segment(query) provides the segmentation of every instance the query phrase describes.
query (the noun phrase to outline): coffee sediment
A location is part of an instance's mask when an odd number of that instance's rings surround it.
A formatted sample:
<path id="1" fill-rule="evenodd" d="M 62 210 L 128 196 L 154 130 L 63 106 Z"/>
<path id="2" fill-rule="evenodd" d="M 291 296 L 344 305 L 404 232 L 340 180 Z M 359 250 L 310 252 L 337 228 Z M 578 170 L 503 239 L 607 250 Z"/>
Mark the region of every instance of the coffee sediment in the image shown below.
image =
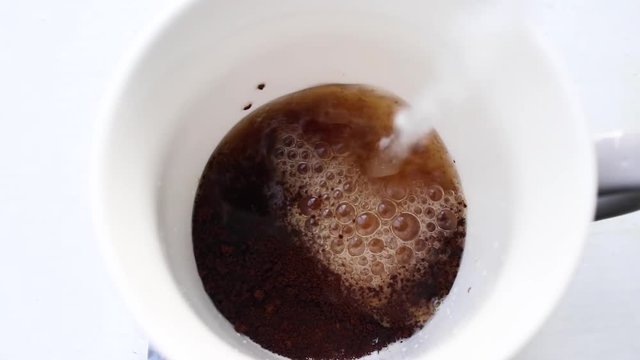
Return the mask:
<path id="1" fill-rule="evenodd" d="M 194 252 L 199 273 L 206 291 L 219 311 L 241 332 L 266 349 L 294 359 L 347 359 L 361 357 L 411 335 L 423 326 L 449 291 L 457 274 L 465 238 L 465 203 L 455 168 L 439 135 L 431 133 L 413 147 L 395 174 L 380 179 L 367 176 L 367 162 L 376 151 L 380 139 L 391 134 L 393 115 L 404 103 L 392 95 L 359 85 L 325 85 L 290 94 L 259 108 L 238 123 L 216 148 L 203 173 L 195 200 L 192 225 Z"/>

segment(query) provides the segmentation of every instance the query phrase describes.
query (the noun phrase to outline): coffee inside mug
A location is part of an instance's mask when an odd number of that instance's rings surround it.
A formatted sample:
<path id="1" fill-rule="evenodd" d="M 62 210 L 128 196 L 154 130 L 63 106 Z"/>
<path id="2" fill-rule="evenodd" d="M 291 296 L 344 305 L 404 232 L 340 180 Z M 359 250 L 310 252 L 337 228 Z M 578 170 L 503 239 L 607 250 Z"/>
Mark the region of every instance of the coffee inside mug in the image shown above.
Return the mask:
<path id="1" fill-rule="evenodd" d="M 431 55 L 439 49 L 436 13 L 444 17 L 453 10 L 424 6 L 424 17 L 417 16 L 411 11 L 376 5 L 366 9 L 335 3 L 338 12 L 322 7 L 282 16 L 288 9 L 245 1 L 236 4 L 198 3 L 172 21 L 143 52 L 124 80 L 107 118 L 111 123 L 103 143 L 98 186 L 100 227 L 119 285 L 153 342 L 171 358 L 204 358 L 214 356 L 277 358 L 239 335 L 217 311 L 203 289 L 195 264 L 191 239 L 191 217 L 195 193 L 202 170 L 219 141 L 246 113 L 244 109 L 250 102 L 254 108 L 283 95 L 323 83 L 363 84 L 391 92 L 406 100 L 413 99 L 435 75 Z M 492 77 L 470 85 L 462 106 L 448 107 L 438 131 L 456 164 L 467 199 L 467 238 L 460 270 L 450 293 L 427 325 L 411 338 L 370 356 L 388 359 L 419 358 L 501 358 L 510 355 L 540 325 L 560 295 L 577 260 L 593 206 L 594 178 L 590 146 L 583 124 L 547 56 L 527 32 L 517 27 L 501 35 L 501 52 Z M 262 91 L 255 90 L 259 83 L 267 84 Z M 247 12 L 248 2 L 257 7 Z"/>

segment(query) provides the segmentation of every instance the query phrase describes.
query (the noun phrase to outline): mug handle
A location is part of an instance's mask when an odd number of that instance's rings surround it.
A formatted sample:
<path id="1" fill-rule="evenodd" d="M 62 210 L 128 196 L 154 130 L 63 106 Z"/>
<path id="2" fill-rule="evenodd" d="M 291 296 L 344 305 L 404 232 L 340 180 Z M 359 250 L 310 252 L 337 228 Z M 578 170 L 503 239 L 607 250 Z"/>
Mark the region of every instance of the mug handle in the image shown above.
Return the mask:
<path id="1" fill-rule="evenodd" d="M 625 214 L 640 209 L 640 133 L 626 133 L 618 132 L 600 136 L 596 141 L 596 148 L 598 167 L 598 198 L 595 219 L 600 220 Z"/>

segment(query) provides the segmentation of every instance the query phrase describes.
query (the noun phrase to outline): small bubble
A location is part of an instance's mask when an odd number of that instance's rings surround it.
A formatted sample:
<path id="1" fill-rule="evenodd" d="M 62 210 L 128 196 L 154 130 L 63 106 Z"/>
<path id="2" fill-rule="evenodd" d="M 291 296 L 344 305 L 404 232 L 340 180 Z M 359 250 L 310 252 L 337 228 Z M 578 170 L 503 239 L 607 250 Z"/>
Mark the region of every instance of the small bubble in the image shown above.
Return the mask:
<path id="1" fill-rule="evenodd" d="M 360 236 L 367 236 L 372 234 L 380 227 L 380 221 L 374 213 L 366 212 L 361 214 L 356 217 L 356 230 Z"/>
<path id="2" fill-rule="evenodd" d="M 309 217 L 305 222 L 305 229 L 308 231 L 312 232 L 316 232 L 317 230 L 318 224 L 319 226 L 317 219 L 316 221 L 315 217 Z"/>
<path id="3" fill-rule="evenodd" d="M 426 227 L 429 232 L 432 232 L 436 230 L 436 225 L 434 223 L 430 222 L 426 224 Z"/>
<path id="4" fill-rule="evenodd" d="M 389 219 L 393 217 L 394 216 L 396 211 L 396 207 L 394 203 L 390 200 L 384 199 L 379 203 L 377 207 L 377 211 L 381 218 L 385 219 Z"/>
<path id="5" fill-rule="evenodd" d="M 432 298 L 432 304 L 436 311 L 437 310 L 438 310 L 442 303 L 442 299 L 438 298 L 434 298 L 433 300 Z"/>
<path id="6" fill-rule="evenodd" d="M 440 186 L 436 185 L 432 185 L 428 187 L 427 192 L 429 198 L 434 201 L 439 201 L 443 198 L 444 192 L 442 188 Z"/>
<path id="7" fill-rule="evenodd" d="M 368 258 L 367 260 L 366 256 L 361 256 L 358 260 L 358 264 L 361 266 L 366 266 L 368 263 Z"/>
<path id="8" fill-rule="evenodd" d="M 329 159 L 331 156 L 331 151 L 328 144 L 321 142 L 315 144 L 314 149 L 315 152 L 318 157 L 322 159 Z"/>
<path id="9" fill-rule="evenodd" d="M 330 249 L 333 253 L 337 254 L 341 254 L 344 250 L 346 246 L 345 240 L 344 240 L 340 238 L 334 238 L 331 243 L 330 245 Z"/>
<path id="10" fill-rule="evenodd" d="M 416 197 L 412 195 L 407 198 L 407 199 L 409 203 L 415 203 L 416 201 Z"/>
<path id="11" fill-rule="evenodd" d="M 341 228 L 338 224 L 334 222 L 329 227 L 329 233 L 333 236 L 337 237 L 340 233 Z"/>
<path id="12" fill-rule="evenodd" d="M 318 163 L 313 166 L 313 171 L 318 174 L 322 173 L 324 171 L 324 167 L 322 166 L 323 165 Z"/>
<path id="13" fill-rule="evenodd" d="M 420 252 L 426 250 L 427 246 L 427 243 L 425 239 L 416 239 L 414 243 L 414 247 L 415 251 Z"/>
<path id="14" fill-rule="evenodd" d="M 339 169 L 337 174 L 339 177 L 343 177 L 344 175 L 344 171 L 343 169 Z"/>
<path id="15" fill-rule="evenodd" d="M 321 206 L 322 205 L 322 201 L 320 198 L 312 196 L 308 196 L 303 198 L 298 202 L 298 207 L 302 214 L 306 215 L 310 215 L 313 211 L 318 210 Z"/>
<path id="16" fill-rule="evenodd" d="M 356 185 L 351 182 L 352 181 L 348 181 L 344 183 L 343 188 L 344 192 L 347 194 L 352 194 L 356 189 Z"/>
<path id="17" fill-rule="evenodd" d="M 435 217 L 435 210 L 431 207 L 427 207 L 425 210 L 425 214 L 427 218 L 431 218 L 430 219 Z"/>
<path id="18" fill-rule="evenodd" d="M 321 181 L 320 184 L 319 184 L 322 189 L 328 189 L 328 183 L 325 181 Z"/>
<path id="19" fill-rule="evenodd" d="M 310 154 L 309 151 L 305 150 L 303 150 L 300 154 L 301 159 L 306 160 L 308 160 L 310 158 Z"/>
<path id="20" fill-rule="evenodd" d="M 392 229 L 395 235 L 402 240 L 407 241 L 413 240 L 418 234 L 420 229 L 420 224 L 417 218 L 413 215 L 409 213 L 401 213 L 394 218 L 392 222 Z"/>
<path id="21" fill-rule="evenodd" d="M 401 265 L 405 265 L 411 262 L 414 256 L 414 253 L 412 249 L 406 246 L 402 246 L 396 250 L 395 257 L 397 262 Z"/>
<path id="22" fill-rule="evenodd" d="M 448 210 L 443 210 L 438 214 L 437 219 L 437 223 L 440 228 L 444 230 L 454 230 L 457 224 L 457 217 L 452 211 Z"/>
<path id="23" fill-rule="evenodd" d="M 384 264 L 383 263 L 379 261 L 376 261 L 371 264 L 371 271 L 373 275 L 380 276 L 384 275 L 386 273 Z"/>
<path id="24" fill-rule="evenodd" d="M 308 164 L 303 162 L 303 163 L 298 164 L 297 168 L 297 172 L 302 175 L 307 174 L 309 170 L 309 168 Z"/>
<path id="25" fill-rule="evenodd" d="M 345 238 L 348 238 L 354 235 L 354 228 L 349 225 L 347 225 L 342 228 L 342 233 Z"/>
<path id="26" fill-rule="evenodd" d="M 333 191 L 333 198 L 337 199 L 341 199 L 343 196 L 343 195 L 342 191 L 341 191 L 337 189 Z"/>
<path id="27" fill-rule="evenodd" d="M 283 159 L 285 154 L 285 150 L 283 148 L 279 147 L 277 147 L 274 151 L 274 158 L 277 159 Z"/>
<path id="28" fill-rule="evenodd" d="M 293 136 L 289 135 L 288 135 L 283 138 L 282 142 L 285 147 L 291 147 L 293 146 L 295 142 L 295 138 Z"/>
<path id="29" fill-rule="evenodd" d="M 334 179 L 335 177 L 334 173 L 332 172 L 327 172 L 326 175 L 326 179 L 330 181 Z"/>
<path id="30" fill-rule="evenodd" d="M 304 147 L 304 143 L 301 141 L 297 141 L 296 144 L 296 148 L 300 149 Z"/>
<path id="31" fill-rule="evenodd" d="M 355 237 L 351 239 L 350 239 L 347 246 L 348 251 L 351 256 L 359 256 L 363 254 L 365 250 L 365 245 L 364 241 L 360 238 L 359 237 Z"/>
<path id="32" fill-rule="evenodd" d="M 373 238 L 375 239 L 370 240 L 368 244 L 368 246 L 369 250 L 373 253 L 379 253 L 383 251 L 385 247 L 383 240 L 382 240 L 378 238 Z"/>
<path id="33" fill-rule="evenodd" d="M 395 200 L 402 200 L 406 195 L 406 189 L 402 186 L 398 184 L 392 183 L 388 183 L 385 189 L 386 194 L 392 199 Z"/>
<path id="34" fill-rule="evenodd" d="M 287 157 L 289 160 L 293 160 L 297 159 L 298 155 L 298 153 L 294 150 L 289 150 L 287 153 Z"/>
<path id="35" fill-rule="evenodd" d="M 421 215 L 423 211 L 422 208 L 417 207 L 415 208 L 414 209 L 414 213 L 417 215 Z"/>
<path id="36" fill-rule="evenodd" d="M 321 212 L 321 216 L 324 218 L 331 218 L 333 215 L 332 211 L 329 209 L 323 209 Z"/>
<path id="37" fill-rule="evenodd" d="M 355 209 L 351 204 L 344 202 L 339 204 L 336 208 L 335 212 L 337 220 L 342 223 L 348 223 L 352 221 L 355 216 Z"/>

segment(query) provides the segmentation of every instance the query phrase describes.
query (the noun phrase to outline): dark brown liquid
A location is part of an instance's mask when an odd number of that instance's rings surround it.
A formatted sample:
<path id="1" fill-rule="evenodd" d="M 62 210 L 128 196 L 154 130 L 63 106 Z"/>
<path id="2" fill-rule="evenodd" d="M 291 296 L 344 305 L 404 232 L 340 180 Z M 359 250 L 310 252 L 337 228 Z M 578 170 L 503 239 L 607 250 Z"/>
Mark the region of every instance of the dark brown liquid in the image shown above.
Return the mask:
<path id="1" fill-rule="evenodd" d="M 193 243 L 198 270 L 206 291 L 218 309 L 240 332 L 268 350 L 295 359 L 345 359 L 363 356 L 411 335 L 423 326 L 449 291 L 458 271 L 465 236 L 464 201 L 455 169 L 437 134 L 429 134 L 402 162 L 398 173 L 384 178 L 367 177 L 367 162 L 377 150 L 380 139 L 391 134 L 393 115 L 402 104 L 398 98 L 361 86 L 329 85 L 309 89 L 280 98 L 258 109 L 241 121 L 222 141 L 210 159 L 203 173 L 196 197 L 193 216 Z"/>

